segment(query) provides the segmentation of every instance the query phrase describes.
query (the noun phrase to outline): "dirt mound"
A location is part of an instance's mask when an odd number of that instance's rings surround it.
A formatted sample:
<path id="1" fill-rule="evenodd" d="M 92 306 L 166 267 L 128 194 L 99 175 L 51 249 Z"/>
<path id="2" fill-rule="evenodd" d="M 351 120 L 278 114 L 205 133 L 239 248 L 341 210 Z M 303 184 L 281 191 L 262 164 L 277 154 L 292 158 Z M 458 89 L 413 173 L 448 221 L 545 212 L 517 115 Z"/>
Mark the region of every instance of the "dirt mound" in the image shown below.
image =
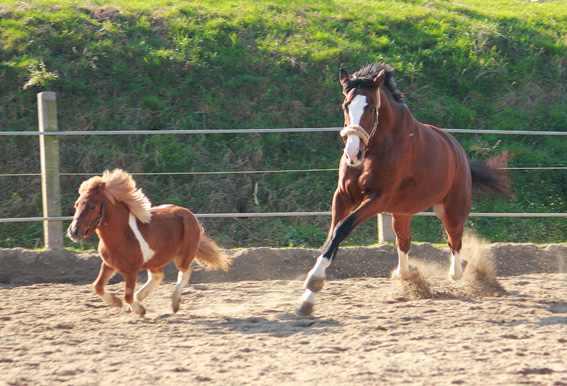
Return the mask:
<path id="1" fill-rule="evenodd" d="M 0 249 L 0 283 L 16 285 L 46 282 L 77 283 L 90 283 L 96 278 L 100 261 L 98 255 L 93 253 L 76 254 L 69 252 L 35 251 L 18 248 L 12 249 Z M 285 280 L 302 279 L 312 265 L 319 251 L 315 249 L 291 248 L 284 249 L 270 248 L 231 249 L 229 253 L 234 257 L 234 264 L 229 272 L 205 272 L 196 267 L 191 282 L 231 282 L 251 280 Z M 493 260 L 496 272 L 500 276 L 512 276 L 530 273 L 552 273 L 565 271 L 567 266 L 567 246 L 559 244 L 547 245 L 497 243 L 486 245 L 486 252 Z M 342 248 L 335 261 L 327 272 L 330 279 L 343 279 L 355 277 L 388 277 L 397 264 L 397 255 L 394 247 L 387 245 L 375 247 Z M 444 248 L 438 248 L 430 244 L 414 244 L 410 252 L 411 264 L 428 270 L 435 266 L 435 271 L 447 273 L 449 257 L 448 251 Z M 176 270 L 171 265 L 166 268 L 166 278 L 173 281 L 176 277 Z M 461 256 L 466 260 L 470 260 L 467 254 L 467 242 Z"/>

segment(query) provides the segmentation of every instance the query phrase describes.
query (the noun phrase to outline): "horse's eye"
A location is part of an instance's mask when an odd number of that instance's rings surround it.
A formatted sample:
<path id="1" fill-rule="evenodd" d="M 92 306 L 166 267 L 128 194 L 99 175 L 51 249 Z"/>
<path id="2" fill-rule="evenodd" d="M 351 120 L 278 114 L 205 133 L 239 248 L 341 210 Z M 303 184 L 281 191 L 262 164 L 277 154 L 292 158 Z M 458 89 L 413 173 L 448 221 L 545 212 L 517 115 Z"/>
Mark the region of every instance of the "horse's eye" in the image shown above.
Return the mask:
<path id="1" fill-rule="evenodd" d="M 87 205 L 87 209 L 92 210 L 93 210 L 97 207 L 92 203 L 88 203 Z"/>

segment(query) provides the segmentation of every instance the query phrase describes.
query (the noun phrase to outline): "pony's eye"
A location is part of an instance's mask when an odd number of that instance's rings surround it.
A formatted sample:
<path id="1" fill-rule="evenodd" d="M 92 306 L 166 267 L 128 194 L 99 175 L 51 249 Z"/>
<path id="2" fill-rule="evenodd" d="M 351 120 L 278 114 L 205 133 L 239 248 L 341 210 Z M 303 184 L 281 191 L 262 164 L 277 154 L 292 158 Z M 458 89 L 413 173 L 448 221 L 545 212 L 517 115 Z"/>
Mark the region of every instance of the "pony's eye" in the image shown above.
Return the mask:
<path id="1" fill-rule="evenodd" d="M 91 210 L 95 209 L 96 206 L 92 203 L 88 203 L 90 204 L 87 204 L 87 209 Z"/>

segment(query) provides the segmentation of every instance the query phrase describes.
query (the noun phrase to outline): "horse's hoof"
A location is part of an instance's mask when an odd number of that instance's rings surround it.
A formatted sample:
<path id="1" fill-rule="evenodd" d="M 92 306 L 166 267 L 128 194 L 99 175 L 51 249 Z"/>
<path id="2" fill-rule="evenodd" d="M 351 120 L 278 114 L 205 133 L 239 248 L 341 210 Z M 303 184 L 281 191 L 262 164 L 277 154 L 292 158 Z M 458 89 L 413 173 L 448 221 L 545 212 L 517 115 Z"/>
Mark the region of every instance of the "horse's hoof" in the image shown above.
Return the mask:
<path id="1" fill-rule="evenodd" d="M 301 305 L 297 308 L 296 313 L 298 316 L 303 317 L 312 315 L 312 314 L 314 310 L 314 304 L 309 302 L 304 301 Z"/>
<path id="2" fill-rule="evenodd" d="M 324 286 L 325 281 L 325 277 L 316 277 L 312 275 L 310 275 L 306 280 L 304 286 L 304 288 L 312 291 L 313 292 L 319 292 Z"/>
<path id="3" fill-rule="evenodd" d="M 449 271 L 449 279 L 456 281 L 462 278 L 463 274 L 463 272 L 462 268 L 460 269 L 459 269 L 455 267 L 451 267 Z"/>
<path id="4" fill-rule="evenodd" d="M 410 266 L 408 270 L 409 271 L 402 271 L 401 273 L 399 269 L 394 270 L 391 275 L 392 280 L 393 279 L 400 280 L 409 280 L 416 271 L 417 271 L 415 267 L 411 266 Z"/>
<path id="5" fill-rule="evenodd" d="M 137 302 L 133 302 L 130 307 L 132 311 L 142 317 L 145 315 L 146 311 L 145 307 L 143 306 L 139 303 Z"/>

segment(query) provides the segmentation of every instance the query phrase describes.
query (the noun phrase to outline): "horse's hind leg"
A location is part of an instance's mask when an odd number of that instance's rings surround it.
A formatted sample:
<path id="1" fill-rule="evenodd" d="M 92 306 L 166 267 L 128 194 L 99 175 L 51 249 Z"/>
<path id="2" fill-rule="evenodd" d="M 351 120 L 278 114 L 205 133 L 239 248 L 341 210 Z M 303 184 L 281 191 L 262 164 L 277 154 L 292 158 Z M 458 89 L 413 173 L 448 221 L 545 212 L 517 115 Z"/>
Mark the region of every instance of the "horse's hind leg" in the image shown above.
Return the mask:
<path id="1" fill-rule="evenodd" d="M 134 297 L 136 301 L 141 302 L 155 289 L 159 286 L 165 274 L 161 271 L 157 271 L 153 272 L 149 270 L 147 272 L 148 278 L 145 284 L 136 292 Z"/>
<path id="2" fill-rule="evenodd" d="M 180 257 L 176 258 L 175 263 L 179 271 L 175 288 L 171 298 L 171 303 L 173 312 L 177 313 L 180 307 L 182 291 L 186 287 L 189 282 L 191 275 L 192 271 L 191 264 L 196 254 L 198 249 L 198 245 L 199 241 L 191 243 L 191 244 L 184 253 L 184 257 Z"/>
<path id="3" fill-rule="evenodd" d="M 454 280 L 457 280 L 461 278 L 463 273 L 462 264 L 460 253 L 462 246 L 462 239 L 464 230 L 464 226 L 467 216 L 468 215 L 456 212 L 445 206 L 436 206 L 435 209 L 443 224 L 448 240 L 448 244 L 451 251 L 451 259 L 449 271 L 449 277 Z"/>
<path id="4" fill-rule="evenodd" d="M 111 293 L 105 291 L 105 286 L 115 273 L 114 269 L 107 265 L 103 262 L 101 265 L 98 277 L 93 284 L 96 294 L 104 300 L 108 305 L 118 307 L 122 307 L 122 301 L 115 295 Z"/>
<path id="5" fill-rule="evenodd" d="M 179 270 L 176 284 L 175 289 L 172 295 L 172 309 L 174 313 L 178 312 L 180 305 L 182 292 L 188 283 L 190 279 L 192 271 L 191 266 Z"/>
<path id="6" fill-rule="evenodd" d="M 398 266 L 391 276 L 402 279 L 408 275 L 409 271 L 409 259 L 408 254 L 411 244 L 411 231 L 410 229 L 412 217 L 407 215 L 393 214 L 392 219 L 393 228 L 396 235 L 396 241 L 398 256 Z"/>

